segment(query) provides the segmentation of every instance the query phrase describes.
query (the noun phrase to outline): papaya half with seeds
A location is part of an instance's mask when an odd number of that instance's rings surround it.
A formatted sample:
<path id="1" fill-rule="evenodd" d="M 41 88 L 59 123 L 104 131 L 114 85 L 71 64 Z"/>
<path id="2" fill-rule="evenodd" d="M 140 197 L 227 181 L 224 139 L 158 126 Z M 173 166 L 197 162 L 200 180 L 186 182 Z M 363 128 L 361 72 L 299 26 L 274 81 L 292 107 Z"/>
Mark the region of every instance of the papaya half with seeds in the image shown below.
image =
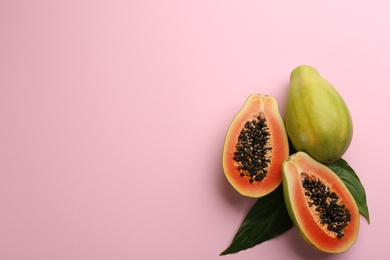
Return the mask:
<path id="1" fill-rule="evenodd" d="M 283 162 L 289 155 L 289 149 L 288 140 L 283 121 L 279 111 L 278 103 L 274 97 L 257 94 L 252 94 L 247 99 L 244 105 L 232 121 L 227 133 L 223 149 L 223 168 L 225 176 L 233 187 L 241 194 L 249 197 L 258 198 L 267 195 L 278 187 L 282 180 L 282 171 L 281 167 Z"/>
<path id="2" fill-rule="evenodd" d="M 337 160 L 345 153 L 350 144 L 352 139 L 353 129 L 351 116 L 348 108 L 343 99 L 334 87 L 324 78 L 320 75 L 316 69 L 310 66 L 302 65 L 294 69 L 290 76 L 290 84 L 287 95 L 285 116 L 286 130 L 292 144 L 297 151 L 304 151 L 317 160 L 324 163 Z"/>
<path id="3" fill-rule="evenodd" d="M 283 191 L 288 212 L 293 222 L 298 229 L 302 237 L 315 248 L 321 251 L 331 253 L 342 253 L 349 249 L 355 242 L 357 238 L 360 224 L 360 217 L 358 207 L 353 197 L 348 189 L 339 177 L 331 170 L 321 163 L 315 160 L 306 153 L 302 152 L 297 152 L 289 157 L 283 164 Z"/>

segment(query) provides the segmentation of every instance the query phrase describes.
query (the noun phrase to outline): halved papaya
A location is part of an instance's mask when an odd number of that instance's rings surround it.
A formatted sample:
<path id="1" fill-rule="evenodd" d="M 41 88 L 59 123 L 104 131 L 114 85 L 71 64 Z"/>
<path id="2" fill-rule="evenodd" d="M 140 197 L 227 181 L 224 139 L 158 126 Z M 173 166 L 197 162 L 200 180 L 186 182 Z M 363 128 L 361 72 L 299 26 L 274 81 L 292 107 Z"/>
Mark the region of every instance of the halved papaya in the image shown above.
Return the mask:
<path id="1" fill-rule="evenodd" d="M 283 186 L 285 201 L 290 216 L 303 238 L 315 248 L 321 251 L 331 253 L 341 253 L 346 251 L 354 244 L 357 239 L 360 221 L 360 217 L 357 204 L 350 192 L 343 182 L 333 171 L 304 152 L 298 152 L 289 157 L 283 164 Z"/>
<path id="2" fill-rule="evenodd" d="M 223 150 L 223 169 L 226 177 L 232 186 L 241 194 L 245 196 L 256 198 L 267 195 L 278 187 L 282 180 L 282 171 L 281 167 L 283 162 L 289 155 L 289 149 L 287 136 L 283 121 L 279 111 L 278 104 L 274 97 L 257 94 L 252 94 L 247 99 L 243 107 L 235 117 L 232 122 L 227 132 Z"/>

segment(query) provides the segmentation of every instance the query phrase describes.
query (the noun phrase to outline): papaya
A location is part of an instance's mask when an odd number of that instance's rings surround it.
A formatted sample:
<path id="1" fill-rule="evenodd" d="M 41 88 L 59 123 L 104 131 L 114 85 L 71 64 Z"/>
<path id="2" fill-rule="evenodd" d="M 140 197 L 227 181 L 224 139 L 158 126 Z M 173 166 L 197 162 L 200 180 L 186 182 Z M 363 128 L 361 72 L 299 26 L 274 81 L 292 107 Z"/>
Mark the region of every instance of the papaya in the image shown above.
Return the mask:
<path id="1" fill-rule="evenodd" d="M 278 187 L 282 180 L 282 164 L 289 154 L 289 148 L 287 135 L 279 109 L 277 101 L 274 97 L 258 94 L 253 94 L 248 97 L 243 106 L 234 118 L 229 127 L 225 139 L 222 160 L 224 174 L 231 185 L 241 194 L 249 197 L 258 198 L 267 195 Z"/>
<path id="2" fill-rule="evenodd" d="M 317 160 L 324 163 L 334 161 L 340 158 L 345 153 L 351 142 L 353 133 L 353 127 L 350 112 L 344 100 L 334 87 L 324 78 L 323 78 L 315 68 L 305 65 L 297 66 L 291 73 L 290 78 L 290 83 L 287 95 L 285 113 L 285 121 L 287 134 L 294 148 L 298 151 L 304 151 Z"/>
<path id="3" fill-rule="evenodd" d="M 283 173 L 283 190 L 286 206 L 289 214 L 293 222 L 298 229 L 302 237 L 311 245 L 318 250 L 329 253 L 342 253 L 349 249 L 356 241 L 358 234 L 360 222 L 360 217 L 357 204 L 350 192 L 341 179 L 331 170 L 323 164 L 317 161 L 305 152 L 300 151 L 290 156 L 282 165 Z"/>

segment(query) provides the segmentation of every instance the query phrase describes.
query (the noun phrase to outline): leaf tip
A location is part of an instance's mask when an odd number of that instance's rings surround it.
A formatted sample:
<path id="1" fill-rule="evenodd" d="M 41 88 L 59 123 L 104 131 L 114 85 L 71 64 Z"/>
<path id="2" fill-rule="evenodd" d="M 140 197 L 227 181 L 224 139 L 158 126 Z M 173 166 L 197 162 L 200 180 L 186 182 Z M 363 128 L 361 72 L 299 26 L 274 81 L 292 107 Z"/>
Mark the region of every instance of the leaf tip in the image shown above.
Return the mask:
<path id="1" fill-rule="evenodd" d="M 222 256 L 230 254 L 232 252 L 229 252 L 229 248 L 226 249 L 219 254 L 219 256 Z"/>

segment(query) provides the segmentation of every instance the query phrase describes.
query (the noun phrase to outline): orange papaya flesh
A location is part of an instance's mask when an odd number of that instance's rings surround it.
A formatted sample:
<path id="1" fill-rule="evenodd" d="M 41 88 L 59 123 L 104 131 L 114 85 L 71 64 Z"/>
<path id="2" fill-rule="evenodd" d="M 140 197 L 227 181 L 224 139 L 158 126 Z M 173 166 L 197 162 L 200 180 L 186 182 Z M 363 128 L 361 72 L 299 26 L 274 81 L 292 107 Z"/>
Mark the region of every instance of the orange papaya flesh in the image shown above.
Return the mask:
<path id="1" fill-rule="evenodd" d="M 360 217 L 357 205 L 352 195 L 339 177 L 334 172 L 324 165 L 314 159 L 304 152 L 298 152 L 289 157 L 283 164 L 283 186 L 286 205 L 290 216 L 301 235 L 305 240 L 315 248 L 321 251 L 329 253 L 342 253 L 349 249 L 356 241 L 358 234 L 360 222 Z"/>
<path id="2" fill-rule="evenodd" d="M 247 99 L 244 105 L 233 120 L 227 132 L 223 150 L 223 168 L 225 176 L 233 187 L 242 195 L 255 198 L 259 198 L 268 194 L 278 187 L 282 180 L 282 171 L 281 167 L 283 162 L 289 155 L 289 149 L 287 136 L 283 121 L 280 114 L 277 101 L 274 97 L 257 94 L 252 94 Z"/>

